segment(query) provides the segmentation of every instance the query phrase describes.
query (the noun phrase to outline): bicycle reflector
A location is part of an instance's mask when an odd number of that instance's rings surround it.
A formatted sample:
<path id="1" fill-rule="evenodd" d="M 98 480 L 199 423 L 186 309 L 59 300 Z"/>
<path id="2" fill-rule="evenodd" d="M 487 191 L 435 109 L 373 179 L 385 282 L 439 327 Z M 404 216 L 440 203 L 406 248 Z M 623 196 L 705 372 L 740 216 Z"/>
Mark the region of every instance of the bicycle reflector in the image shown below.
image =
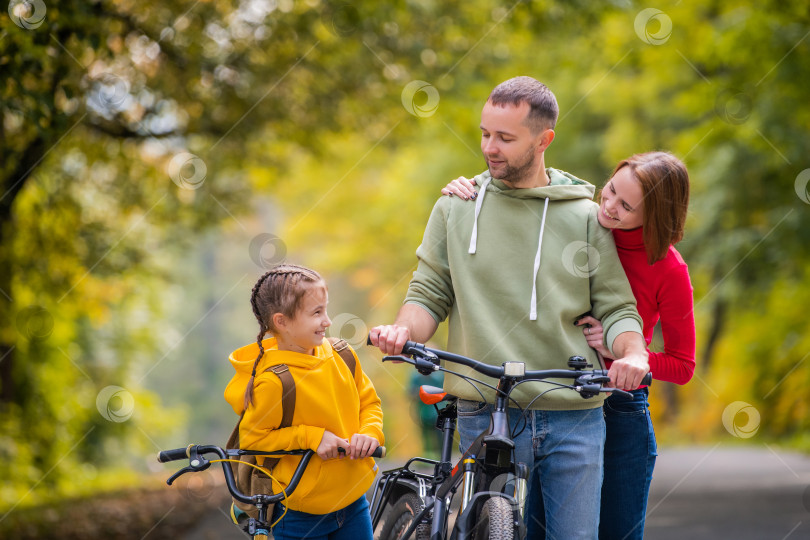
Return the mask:
<path id="1" fill-rule="evenodd" d="M 523 377 L 525 374 L 525 364 L 522 362 L 504 362 L 503 365 L 504 371 L 504 375 L 508 377 Z"/>
<path id="2" fill-rule="evenodd" d="M 442 401 L 446 397 L 447 393 L 442 390 L 442 389 L 428 385 L 422 385 L 419 389 L 419 396 L 422 402 L 428 405 L 433 405 Z"/>

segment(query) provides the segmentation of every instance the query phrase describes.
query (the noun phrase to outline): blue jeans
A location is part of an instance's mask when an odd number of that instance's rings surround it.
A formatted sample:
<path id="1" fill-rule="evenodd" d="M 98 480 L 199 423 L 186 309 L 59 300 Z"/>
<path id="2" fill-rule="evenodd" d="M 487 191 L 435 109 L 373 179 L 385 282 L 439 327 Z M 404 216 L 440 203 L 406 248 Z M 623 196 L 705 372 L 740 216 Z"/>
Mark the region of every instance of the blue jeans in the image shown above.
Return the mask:
<path id="1" fill-rule="evenodd" d="M 614 395 L 605 400 L 604 411 L 607 431 L 604 456 L 605 462 L 599 533 L 600 540 L 641 540 L 643 536 L 648 495 L 657 454 L 656 440 L 648 408 L 648 388 L 633 390 L 633 400 Z"/>
<path id="2" fill-rule="evenodd" d="M 515 461 L 526 463 L 531 469 L 525 515 L 528 539 L 545 538 L 549 540 L 587 539 L 593 540 L 597 538 L 602 477 L 605 425 L 601 408 L 578 411 L 530 411 L 527 426 L 515 439 Z M 462 450 L 466 450 L 479 434 L 490 425 L 491 406 L 484 403 L 458 400 L 458 427 Z M 512 430 L 523 426 L 519 409 L 509 408 L 509 422 Z"/>
<path id="3" fill-rule="evenodd" d="M 272 530 L 274 540 L 302 539 L 357 540 L 372 540 L 373 534 L 368 503 L 365 496 L 361 496 L 357 501 L 342 509 L 326 514 L 312 514 L 288 509 L 286 514 Z M 278 503 L 274 509 L 272 522 L 276 520 L 282 515 L 284 508 Z"/>

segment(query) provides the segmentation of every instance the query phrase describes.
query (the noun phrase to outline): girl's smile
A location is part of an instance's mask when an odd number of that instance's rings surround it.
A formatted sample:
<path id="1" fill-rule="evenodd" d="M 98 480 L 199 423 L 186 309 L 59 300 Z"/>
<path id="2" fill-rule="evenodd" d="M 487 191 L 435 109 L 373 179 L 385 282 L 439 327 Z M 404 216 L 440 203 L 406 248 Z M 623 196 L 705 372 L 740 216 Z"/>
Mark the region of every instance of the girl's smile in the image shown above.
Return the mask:
<path id="1" fill-rule="evenodd" d="M 326 288 L 322 283 L 311 287 L 304 296 L 298 309 L 292 319 L 277 314 L 273 317 L 281 317 L 275 322 L 278 330 L 277 340 L 279 349 L 305 353 L 310 355 L 314 353 L 314 348 L 321 345 L 326 334 L 326 330 L 332 323 L 327 313 L 328 295 Z"/>

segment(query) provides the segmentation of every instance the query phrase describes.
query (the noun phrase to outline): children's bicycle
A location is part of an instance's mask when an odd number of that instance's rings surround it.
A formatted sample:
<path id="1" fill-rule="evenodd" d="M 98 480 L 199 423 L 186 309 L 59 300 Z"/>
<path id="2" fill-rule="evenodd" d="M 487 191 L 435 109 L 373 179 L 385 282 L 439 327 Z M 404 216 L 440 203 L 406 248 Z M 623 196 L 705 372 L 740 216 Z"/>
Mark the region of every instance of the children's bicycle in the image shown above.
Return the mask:
<path id="1" fill-rule="evenodd" d="M 479 435 L 457 463 L 450 461 L 457 418 L 457 398 L 436 387 L 424 386 L 420 387 L 420 399 L 427 404 L 436 406 L 438 411 L 437 428 L 442 431 L 443 440 L 440 460 L 413 457 L 403 467 L 383 472 L 374 487 L 371 507 L 372 523 L 375 530 L 382 520 L 380 540 L 407 539 L 428 540 L 442 540 L 447 538 L 450 509 L 454 496 L 461 490 L 460 509 L 450 536 L 451 540 L 484 539 L 512 540 L 524 538 L 526 533 L 523 517 L 529 472 L 527 464 L 513 462 L 514 434 L 510 433 L 507 410 L 511 391 L 520 384 L 530 381 L 542 381 L 554 387 L 539 394 L 561 388 L 577 391 L 584 399 L 595 397 L 601 392 L 610 392 L 630 396 L 628 392 L 604 386 L 610 381 L 607 370 L 589 370 L 592 366 L 581 356 L 572 356 L 568 361 L 569 370 L 560 369 L 527 371 L 523 362 L 507 362 L 499 367 L 409 341 L 403 346 L 402 356 L 386 356 L 382 360 L 410 363 L 423 375 L 439 370 L 497 390 L 490 427 Z M 498 388 L 440 366 L 440 360 L 464 365 L 487 377 L 498 379 Z M 432 476 L 413 469 L 420 464 L 434 467 Z M 572 379 L 571 385 L 546 379 Z M 652 377 L 648 372 L 641 384 L 649 385 Z M 437 408 L 440 403 L 446 404 L 442 409 Z"/>
<path id="2" fill-rule="evenodd" d="M 188 447 L 162 451 L 157 455 L 160 463 L 188 459 L 189 464 L 166 479 L 169 486 L 183 474 L 191 472 L 200 472 L 207 469 L 214 463 L 221 463 L 227 487 L 233 498 L 239 502 L 253 506 L 257 509 L 257 517 L 244 517 L 243 529 L 253 540 L 267 540 L 271 529 L 270 516 L 267 511 L 275 504 L 281 502 L 295 491 L 315 451 L 311 450 L 274 451 L 270 452 L 235 449 L 224 449 L 218 446 L 208 445 L 189 445 Z M 238 458 L 245 455 L 275 457 L 287 455 L 301 455 L 300 460 L 287 487 L 279 493 L 250 495 L 244 494 L 238 489 L 232 469 L 227 463 L 235 461 L 239 463 Z M 385 447 L 380 446 L 373 452 L 371 457 L 385 457 Z M 216 457 L 211 460 L 206 456 Z"/>

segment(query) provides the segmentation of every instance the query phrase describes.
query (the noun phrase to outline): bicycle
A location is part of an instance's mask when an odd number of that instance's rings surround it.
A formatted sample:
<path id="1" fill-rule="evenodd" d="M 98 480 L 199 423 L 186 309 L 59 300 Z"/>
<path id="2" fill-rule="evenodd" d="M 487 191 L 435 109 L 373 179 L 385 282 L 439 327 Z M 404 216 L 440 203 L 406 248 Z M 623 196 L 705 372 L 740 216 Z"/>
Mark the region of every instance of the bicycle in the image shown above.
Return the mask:
<path id="1" fill-rule="evenodd" d="M 207 469 L 214 463 L 221 463 L 227 487 L 233 498 L 239 501 L 256 507 L 259 515 L 255 518 L 249 516 L 244 523 L 243 529 L 253 540 L 267 540 L 273 524 L 268 521 L 273 517 L 268 515 L 268 508 L 290 496 L 294 492 L 315 452 L 310 450 L 273 451 L 269 452 L 240 449 L 226 449 L 212 445 L 189 445 L 188 447 L 162 451 L 158 455 L 158 462 L 165 463 L 188 458 L 189 464 L 169 477 L 166 482 L 169 486 L 182 475 L 191 472 L 200 472 Z M 301 459 L 294 472 L 287 487 L 278 493 L 249 495 L 242 493 L 238 488 L 231 468 L 228 463 L 236 460 L 241 455 L 272 457 L 287 455 L 300 455 Z M 386 448 L 380 445 L 370 457 L 385 458 Z M 216 455 L 218 459 L 208 460 L 205 455 Z"/>
<path id="2" fill-rule="evenodd" d="M 593 366 L 580 356 L 572 356 L 568 361 L 569 370 L 559 369 L 526 371 L 523 362 L 506 362 L 500 367 L 485 364 L 470 358 L 407 341 L 400 356 L 385 356 L 382 360 L 410 363 L 423 375 L 438 370 L 496 389 L 496 397 L 489 429 L 483 431 L 454 465 L 451 460 L 453 437 L 456 427 L 458 398 L 438 388 L 427 386 L 420 387 L 420 397 L 424 403 L 436 406 L 438 413 L 437 426 L 442 432 L 442 447 L 439 461 L 414 456 L 401 467 L 383 472 L 374 486 L 371 505 L 372 525 L 375 530 L 385 515 L 379 540 L 406 540 L 413 537 L 417 540 L 442 540 L 447 538 L 450 507 L 457 492 L 461 490 L 460 509 L 450 536 L 451 540 L 484 539 L 512 540 L 526 537 L 523 517 L 529 469 L 525 463 L 515 463 L 513 457 L 514 442 L 509 427 L 507 410 L 511 392 L 517 385 L 530 381 L 542 381 L 555 387 L 539 394 L 536 399 L 555 388 L 567 388 L 577 392 L 585 399 L 595 397 L 601 392 L 613 392 L 629 396 L 628 392 L 603 386 L 610 380 L 605 369 L 587 370 Z M 452 371 L 439 365 L 441 360 L 464 365 L 487 377 L 498 379 L 497 388 L 487 383 Z M 434 467 L 432 475 L 413 470 L 412 466 L 419 463 Z M 546 379 L 553 379 L 573 379 L 572 385 Z M 648 372 L 641 384 L 650 385 L 652 377 Z M 439 410 L 438 404 L 443 402 L 447 404 Z"/>

